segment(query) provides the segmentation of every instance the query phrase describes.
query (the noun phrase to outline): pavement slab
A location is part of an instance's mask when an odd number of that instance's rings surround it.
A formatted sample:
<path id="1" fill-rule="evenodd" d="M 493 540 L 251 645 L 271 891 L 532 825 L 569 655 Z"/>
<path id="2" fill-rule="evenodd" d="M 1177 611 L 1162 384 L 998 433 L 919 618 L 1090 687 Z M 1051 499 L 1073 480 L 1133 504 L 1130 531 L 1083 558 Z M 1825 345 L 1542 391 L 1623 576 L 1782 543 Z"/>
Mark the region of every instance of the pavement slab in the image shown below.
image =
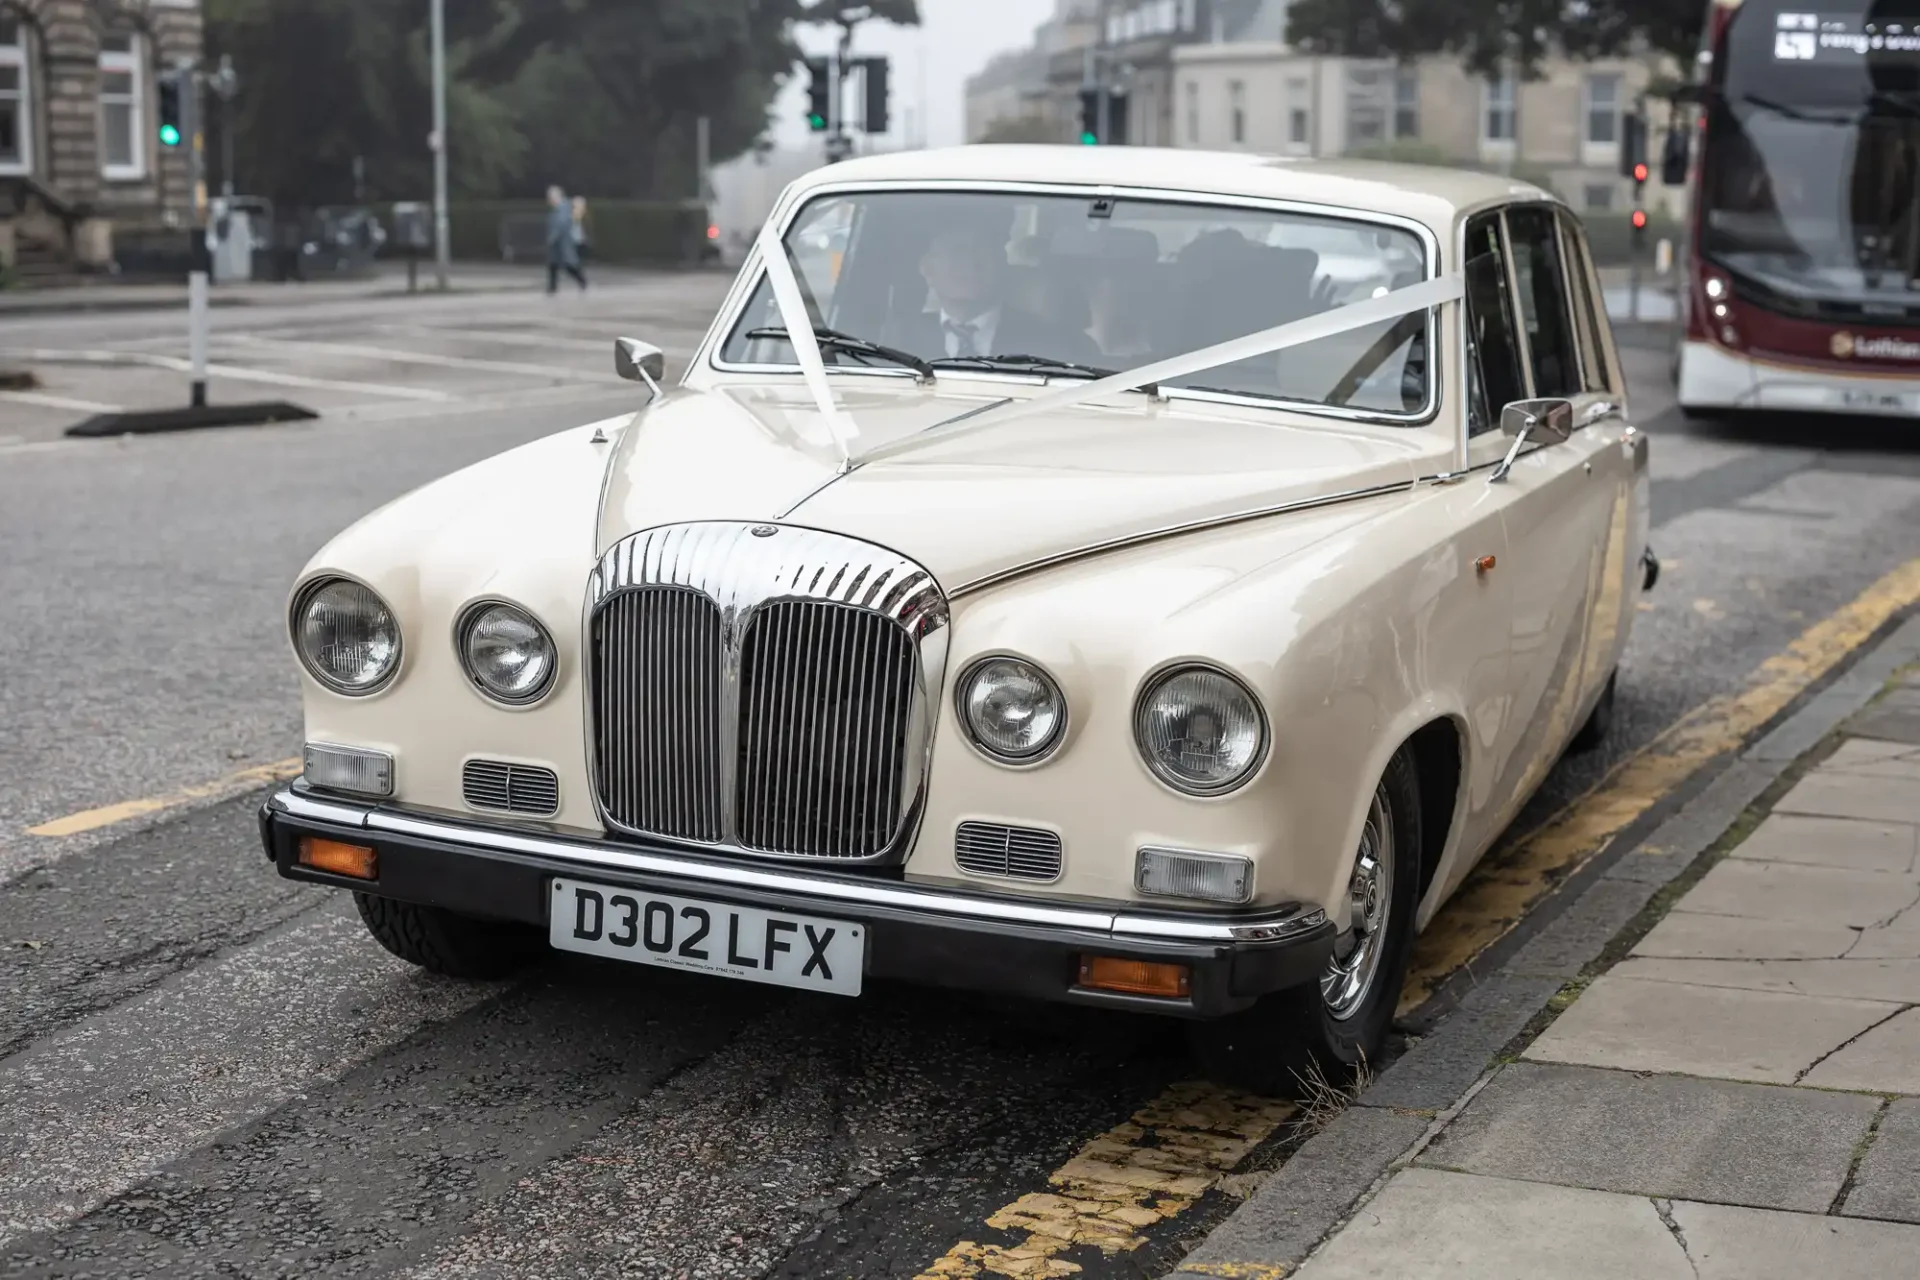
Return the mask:
<path id="1" fill-rule="evenodd" d="M 1784 960 L 1837 959 L 1848 954 L 1860 941 L 1861 931 L 1842 925 L 1815 925 L 1702 914 L 1676 909 L 1659 922 L 1633 950 L 1632 956 L 1697 959 Z"/>
<path id="2" fill-rule="evenodd" d="M 1598 979 L 1524 1054 L 1531 1060 L 1783 1084 L 1793 1083 L 1813 1065 L 1898 1009 L 1883 1002 L 1808 997 L 1646 980 L 1609 974 Z"/>
<path id="3" fill-rule="evenodd" d="M 1812 865 L 1845 870 L 1912 874 L 1920 851 L 1920 827 L 1906 824 L 1775 814 L 1764 821 L 1749 838 L 1731 852 L 1730 859 Z"/>
<path id="4" fill-rule="evenodd" d="M 1910 1007 L 1881 1022 L 1816 1065 L 1804 1078 L 1807 1085 L 1838 1089 L 1857 1089 L 1888 1093 L 1920 1094 L 1920 1009 Z"/>
<path id="5" fill-rule="evenodd" d="M 1611 972 L 1629 978 L 1800 995 L 1883 1001 L 1891 1005 L 1920 1004 L 1920 959 L 1871 959 L 1754 960 L 1634 958 L 1622 962 Z"/>
<path id="6" fill-rule="evenodd" d="M 1803 814 L 1913 824 L 1920 823 L 1920 777 L 1892 779 L 1841 771 L 1816 770 L 1793 788 L 1775 807 L 1776 813 Z"/>
<path id="7" fill-rule="evenodd" d="M 1683 1237 L 1698 1280 L 1804 1280 L 1812 1275 L 1824 1280 L 1890 1280 L 1913 1276 L 1920 1267 L 1920 1227 L 1837 1217 L 1783 1213 L 1728 1206 L 1675 1202 L 1668 1211 L 1679 1235 Z"/>
<path id="8" fill-rule="evenodd" d="M 1425 1280 L 1442 1277 L 1470 1277 L 1474 1280 L 1612 1280 L 1697 1280 L 1694 1269 L 1650 1200 L 1640 1197 L 1416 1168 L 1395 1175 L 1372 1201 L 1358 1208 L 1350 1224 L 1293 1274 L 1295 1280 Z"/>
<path id="9" fill-rule="evenodd" d="M 1861 1163 L 1841 1211 L 1850 1216 L 1920 1223 L 1920 1098 L 1894 1100 L 1888 1108 Z"/>
<path id="10" fill-rule="evenodd" d="M 1817 1213 L 1825 1211 L 1843 1187 L 1855 1150 L 1881 1106 L 1876 1098 L 1808 1089 L 1521 1063 L 1504 1068 L 1422 1155 L 1419 1163 L 1469 1173 L 1652 1196 L 1679 1197 Z"/>
<path id="11" fill-rule="evenodd" d="M 1715 866 L 1683 900 L 1687 911 L 1814 925 L 1837 925 L 1862 930 L 1887 921 L 1920 900 L 1920 881 L 1909 875 L 1729 859 Z"/>
<path id="12" fill-rule="evenodd" d="M 1857 718 L 1849 726 L 1850 732 L 1874 739 L 1920 745 L 1920 687 L 1910 686 L 1893 693 Z"/>

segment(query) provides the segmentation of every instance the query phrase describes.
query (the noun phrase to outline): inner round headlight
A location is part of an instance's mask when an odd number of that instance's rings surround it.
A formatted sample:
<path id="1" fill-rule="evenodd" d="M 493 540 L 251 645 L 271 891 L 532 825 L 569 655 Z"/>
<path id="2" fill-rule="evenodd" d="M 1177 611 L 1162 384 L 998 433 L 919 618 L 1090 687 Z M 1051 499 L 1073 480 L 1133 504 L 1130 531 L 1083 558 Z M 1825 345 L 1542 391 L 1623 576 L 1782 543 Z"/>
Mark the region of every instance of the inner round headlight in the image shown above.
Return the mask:
<path id="1" fill-rule="evenodd" d="M 1237 679 L 1211 668 L 1187 667 L 1163 675 L 1145 691 L 1136 712 L 1136 738 L 1147 763 L 1161 779 L 1178 790 L 1197 795 L 1217 794 L 1241 785 L 1259 765 L 1266 748 L 1266 724 L 1257 700 Z"/>
<path id="2" fill-rule="evenodd" d="M 974 742 L 988 755 L 1007 763 L 1027 763 L 1037 760 L 1056 745 L 1066 725 L 1066 701 L 1055 683 L 1039 667 L 1015 658 L 990 658 L 971 668 L 958 687 L 959 712 Z"/>
<path id="3" fill-rule="evenodd" d="M 459 640 L 462 661 L 470 677 L 491 697 L 507 703 L 527 703 L 538 699 L 548 690 L 557 667 L 557 654 L 553 641 L 539 622 L 526 612 L 509 604 L 493 603 L 474 609 L 461 626 Z"/>
<path id="4" fill-rule="evenodd" d="M 292 620 L 295 647 L 304 665 L 317 681 L 337 692 L 353 696 L 368 695 L 382 688 L 399 668 L 402 635 L 390 609 L 374 591 L 354 581 L 336 578 L 322 580 L 310 586 L 297 601 Z"/>

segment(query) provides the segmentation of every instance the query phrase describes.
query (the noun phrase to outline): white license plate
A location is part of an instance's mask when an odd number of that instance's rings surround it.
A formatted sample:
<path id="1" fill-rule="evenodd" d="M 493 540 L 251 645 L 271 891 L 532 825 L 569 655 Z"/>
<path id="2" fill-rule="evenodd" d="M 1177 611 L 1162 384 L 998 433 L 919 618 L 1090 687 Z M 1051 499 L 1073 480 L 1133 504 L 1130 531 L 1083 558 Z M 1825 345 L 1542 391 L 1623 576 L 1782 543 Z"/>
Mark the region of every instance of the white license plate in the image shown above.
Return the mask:
<path id="1" fill-rule="evenodd" d="M 743 906 L 726 905 L 562 879 L 553 880 L 549 943 L 556 949 L 850 997 L 860 994 L 864 959 L 864 928 L 857 924 Z"/>
<path id="2" fill-rule="evenodd" d="M 1849 410 L 1865 413 L 1907 413 L 1912 405 L 1912 400 L 1908 395 L 1897 392 L 1884 392 L 1860 389 L 1847 389 L 1840 392 L 1840 400 L 1843 407 Z"/>

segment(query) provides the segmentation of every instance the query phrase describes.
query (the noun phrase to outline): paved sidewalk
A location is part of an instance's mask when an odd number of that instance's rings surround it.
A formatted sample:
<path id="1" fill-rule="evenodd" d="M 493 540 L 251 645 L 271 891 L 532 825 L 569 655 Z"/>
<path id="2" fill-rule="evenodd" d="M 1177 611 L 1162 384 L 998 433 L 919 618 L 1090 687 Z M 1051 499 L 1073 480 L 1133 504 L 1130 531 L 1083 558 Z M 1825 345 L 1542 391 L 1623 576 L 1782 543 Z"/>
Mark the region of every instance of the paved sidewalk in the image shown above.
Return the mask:
<path id="1" fill-rule="evenodd" d="M 1864 1280 L 1920 1275 L 1920 675 L 1851 722 L 1841 747 L 1808 771 L 1759 824 L 1700 879 L 1621 962 L 1588 985 L 1518 1057 L 1492 1075 L 1474 1097 L 1295 1274 L 1301 1280 L 1436 1276 L 1765 1280 L 1770 1277 Z"/>

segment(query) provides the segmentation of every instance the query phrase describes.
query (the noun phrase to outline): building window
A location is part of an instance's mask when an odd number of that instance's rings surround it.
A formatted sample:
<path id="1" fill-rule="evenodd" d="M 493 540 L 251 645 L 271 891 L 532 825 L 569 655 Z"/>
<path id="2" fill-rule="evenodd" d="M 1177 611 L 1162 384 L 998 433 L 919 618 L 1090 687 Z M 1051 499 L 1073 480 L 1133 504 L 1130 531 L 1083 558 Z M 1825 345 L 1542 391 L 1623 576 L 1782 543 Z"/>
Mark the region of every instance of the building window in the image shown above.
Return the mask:
<path id="1" fill-rule="evenodd" d="M 1612 185 L 1600 184 L 1591 184 L 1585 187 L 1584 197 L 1586 210 L 1594 212 L 1606 212 L 1614 209 L 1615 189 Z"/>
<path id="2" fill-rule="evenodd" d="M 1586 140 L 1589 144 L 1602 146 L 1617 145 L 1620 140 L 1620 99 L 1621 77 L 1617 75 L 1594 75 L 1587 78 Z"/>
<path id="3" fill-rule="evenodd" d="M 136 179 L 145 176 L 145 152 L 143 128 L 144 81 L 141 73 L 140 38 L 132 33 L 109 33 L 103 37 L 99 57 L 99 96 L 102 172 L 108 179 Z"/>
<path id="4" fill-rule="evenodd" d="M 1402 67 L 1397 70 L 1394 83 L 1394 137 L 1405 139 L 1418 138 L 1420 133 L 1420 81 L 1418 69 L 1411 67 Z"/>
<path id="5" fill-rule="evenodd" d="M 1482 136 L 1485 142 L 1512 143 L 1517 135 L 1516 81 L 1509 75 L 1498 80 L 1488 80 L 1483 87 L 1484 101 Z"/>
<path id="6" fill-rule="evenodd" d="M 0 173 L 19 174 L 29 172 L 32 166 L 32 127 L 29 68 L 27 62 L 27 34 L 23 22 L 0 9 Z"/>
<path id="7" fill-rule="evenodd" d="M 1191 145 L 1198 145 L 1200 141 L 1200 119 L 1199 86 L 1197 81 L 1187 81 L 1185 88 L 1185 98 L 1186 132 L 1187 142 Z"/>
<path id="8" fill-rule="evenodd" d="M 1308 147 L 1311 143 L 1311 82 L 1303 77 L 1288 80 L 1286 88 L 1288 107 L 1288 139 L 1290 144 L 1296 147 Z"/>
<path id="9" fill-rule="evenodd" d="M 1196 0 L 1180 0 L 1179 29 L 1184 32 L 1191 32 L 1195 30 L 1196 24 Z"/>
<path id="10" fill-rule="evenodd" d="M 1350 150 L 1381 144 L 1387 138 L 1388 114 L 1384 94 L 1384 71 L 1377 67 L 1352 67 L 1348 73 L 1347 125 L 1347 143 Z"/>
<path id="11" fill-rule="evenodd" d="M 1240 81 L 1234 81 L 1229 84 L 1231 131 L 1231 141 L 1237 145 L 1243 145 L 1246 141 L 1246 99 L 1245 84 Z"/>

